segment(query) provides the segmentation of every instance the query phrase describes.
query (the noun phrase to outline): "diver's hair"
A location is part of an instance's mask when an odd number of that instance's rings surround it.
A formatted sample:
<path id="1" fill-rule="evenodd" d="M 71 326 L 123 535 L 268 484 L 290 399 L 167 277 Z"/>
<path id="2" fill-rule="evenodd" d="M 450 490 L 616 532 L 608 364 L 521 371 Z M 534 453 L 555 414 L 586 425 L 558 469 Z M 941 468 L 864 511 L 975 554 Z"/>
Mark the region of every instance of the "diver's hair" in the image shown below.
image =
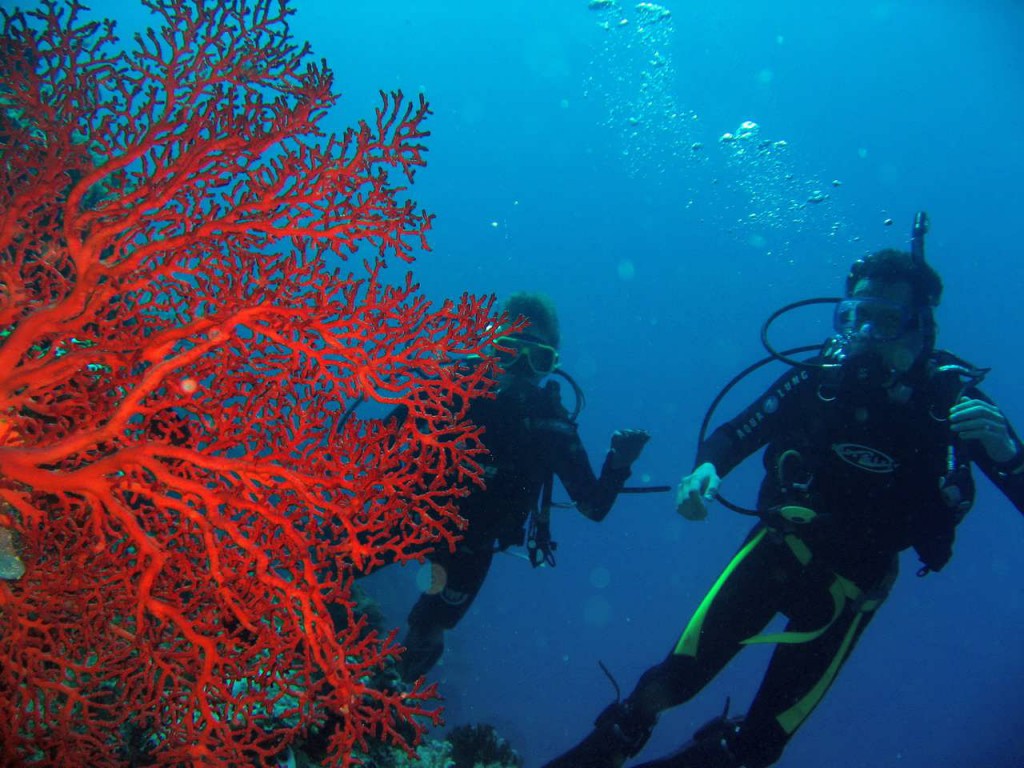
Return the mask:
<path id="1" fill-rule="evenodd" d="M 926 263 L 916 262 L 910 253 L 893 249 L 883 249 L 855 262 L 852 266 L 846 280 L 846 295 L 850 296 L 860 280 L 869 279 L 887 282 L 905 282 L 911 285 L 915 303 L 920 307 L 935 307 L 939 305 L 943 290 L 943 283 L 938 273 Z"/>
<path id="2" fill-rule="evenodd" d="M 518 292 L 509 296 L 504 303 L 503 309 L 511 321 L 521 316 L 528 320 L 529 326 L 525 331 L 525 335 L 533 336 L 542 342 L 556 348 L 560 345 L 560 333 L 558 317 L 553 301 L 545 294 L 526 292 Z"/>

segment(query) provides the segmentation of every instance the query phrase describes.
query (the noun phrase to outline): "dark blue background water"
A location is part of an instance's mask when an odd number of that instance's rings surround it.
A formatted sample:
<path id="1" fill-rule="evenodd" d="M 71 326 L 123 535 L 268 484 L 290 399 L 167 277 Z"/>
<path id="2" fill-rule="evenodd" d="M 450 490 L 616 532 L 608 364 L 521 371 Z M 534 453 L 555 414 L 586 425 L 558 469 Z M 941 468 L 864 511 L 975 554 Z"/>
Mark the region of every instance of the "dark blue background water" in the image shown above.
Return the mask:
<path id="1" fill-rule="evenodd" d="M 335 117 L 338 129 L 372 113 L 378 88 L 426 93 L 432 105 L 429 167 L 420 173 L 412 193 L 437 216 L 432 249 L 414 268 L 429 296 L 539 289 L 557 300 L 563 327 L 562 361 L 588 393 L 580 430 L 597 464 L 615 427 L 642 426 L 654 435 L 633 479 L 639 483 L 675 483 L 691 466 L 697 429 L 708 402 L 732 374 L 762 354 L 757 331 L 768 312 L 796 298 L 837 294 L 848 262 L 881 246 L 905 246 L 914 210 L 927 208 L 934 223 L 927 254 L 946 279 L 939 343 L 980 365 L 996 367 L 985 387 L 1024 428 L 1019 298 L 1024 290 L 1019 224 L 1024 173 L 1024 10 L 1009 0 L 867 2 L 670 2 L 671 18 L 647 25 L 632 3 L 606 13 L 588 10 L 586 1 L 403 0 L 359 3 L 300 1 L 292 29 L 332 65 L 345 98 Z M 685 523 L 665 495 L 624 497 L 601 526 L 566 511 L 553 522 L 560 564 L 535 572 L 521 558 L 499 557 L 478 602 L 448 641 L 448 652 L 435 673 L 448 700 L 449 724 L 484 721 L 496 723 L 533 767 L 578 740 L 614 693 L 596 663 L 602 659 L 626 689 L 671 648 L 688 617 L 741 538 L 748 522 L 718 507 L 706 524 Z M 901 581 L 822 705 L 797 735 L 780 764 L 792 768 L 928 768 L 967 765 L 1008 768 L 1024 765 L 1022 522 L 1017 512 L 982 479 L 977 507 L 960 529 L 956 558 L 942 574 L 915 579 L 916 560 L 908 553 Z M 653 757 L 680 744 L 731 695 L 735 712 L 746 708 L 760 677 L 768 649 L 750 649 L 696 700 L 665 715 L 644 755 Z M 372 582 L 399 625 L 415 596 L 415 567 L 384 574 Z M 825 329 L 812 312 L 782 327 L 782 341 L 817 342 Z M 754 461 L 727 479 L 723 491 L 750 504 L 757 477 Z M 749 140 L 718 142 L 747 119 L 759 125 Z M 747 388 L 724 404 L 723 416 L 756 390 Z M 806 203 L 818 191 L 829 194 L 825 203 Z M 108 0 L 96 10 L 124 13 Z"/>

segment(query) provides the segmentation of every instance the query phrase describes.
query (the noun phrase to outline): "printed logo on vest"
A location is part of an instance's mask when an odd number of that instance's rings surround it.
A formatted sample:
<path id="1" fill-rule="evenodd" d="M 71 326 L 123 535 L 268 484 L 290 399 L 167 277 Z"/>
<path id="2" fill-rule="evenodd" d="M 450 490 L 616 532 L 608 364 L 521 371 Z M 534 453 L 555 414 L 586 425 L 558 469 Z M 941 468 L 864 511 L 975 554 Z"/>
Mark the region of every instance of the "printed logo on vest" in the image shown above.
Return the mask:
<path id="1" fill-rule="evenodd" d="M 882 474 L 894 472 L 898 465 L 894 459 L 881 451 L 867 446 L 851 443 L 834 443 L 832 449 L 841 460 L 855 467 L 869 472 Z"/>

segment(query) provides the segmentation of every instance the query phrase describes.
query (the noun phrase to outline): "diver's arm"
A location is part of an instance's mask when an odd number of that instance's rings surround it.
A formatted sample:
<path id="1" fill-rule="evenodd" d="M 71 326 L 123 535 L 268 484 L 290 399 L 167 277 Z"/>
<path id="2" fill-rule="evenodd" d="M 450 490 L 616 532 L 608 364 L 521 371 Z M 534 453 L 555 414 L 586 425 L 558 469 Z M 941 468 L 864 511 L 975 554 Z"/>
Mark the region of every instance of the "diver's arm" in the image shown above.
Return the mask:
<path id="1" fill-rule="evenodd" d="M 982 471 L 990 480 L 1014 505 L 1024 515 L 1024 452 L 1021 448 L 1021 442 L 1017 440 L 1017 454 L 1007 462 L 997 463 L 978 456 L 976 463 Z"/>
<path id="2" fill-rule="evenodd" d="M 762 394 L 735 417 L 717 428 L 699 447 L 694 467 L 710 462 L 723 478 L 749 456 L 767 444 L 796 419 L 800 418 L 801 403 L 816 395 L 817 381 L 812 371 L 791 368 L 768 387 Z"/>
<path id="3" fill-rule="evenodd" d="M 607 516 L 619 492 L 631 474 L 631 466 L 646 440 L 646 433 L 642 433 L 642 440 L 638 438 L 639 446 L 625 452 L 616 445 L 616 437 L 623 433 L 616 433 L 612 439 L 612 444 L 606 456 L 599 476 L 595 477 L 589 458 L 577 432 L 573 431 L 559 447 L 555 460 L 555 471 L 566 490 L 580 512 L 589 519 L 599 522 Z M 628 431 L 633 435 L 640 431 Z"/>
<path id="4" fill-rule="evenodd" d="M 721 477 L 727 474 L 746 458 L 771 440 L 788 421 L 799 416 L 799 402 L 804 398 L 814 396 L 816 385 L 811 374 L 807 370 L 791 369 L 778 379 L 755 401 L 734 418 L 719 427 L 699 446 L 694 470 L 683 478 L 676 491 L 676 511 L 689 520 L 699 521 L 707 518 L 706 503 L 716 496 Z"/>

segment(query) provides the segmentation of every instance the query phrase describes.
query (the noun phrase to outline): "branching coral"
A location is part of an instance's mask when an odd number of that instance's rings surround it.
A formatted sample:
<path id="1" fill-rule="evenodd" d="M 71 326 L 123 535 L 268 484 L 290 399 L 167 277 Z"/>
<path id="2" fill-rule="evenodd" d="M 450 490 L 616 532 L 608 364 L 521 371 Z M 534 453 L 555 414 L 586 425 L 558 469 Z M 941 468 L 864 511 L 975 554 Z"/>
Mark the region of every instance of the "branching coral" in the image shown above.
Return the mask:
<path id="1" fill-rule="evenodd" d="M 402 693 L 376 690 L 365 681 L 397 652 L 392 638 L 368 632 L 354 612 L 337 632 L 326 605 L 349 605 L 353 578 L 381 564 L 412 558 L 458 534 L 453 496 L 479 479 L 479 434 L 464 419 L 466 405 L 490 389 L 491 365 L 455 368 L 450 361 L 484 349 L 492 301 L 467 297 L 434 307 L 410 279 L 390 284 L 381 278 L 388 261 L 410 261 L 432 220 L 402 196 L 423 160 L 427 104 L 386 93 L 374 119 L 335 137 L 319 127 L 335 100 L 331 72 L 289 38 L 287 4 L 273 0 L 145 0 L 159 23 L 128 51 L 119 48 L 110 23 L 85 21 L 81 4 L 46 2 L 33 12 L 3 12 L 0 65 L 0 462 L 0 528 L 25 574 L 0 582 L 0 753 L 4 764 L 126 765 L 142 750 L 157 765 L 233 765 L 266 759 L 332 710 L 341 720 L 332 742 L 332 763 L 347 766 L 354 748 L 373 739 L 406 744 L 409 724 L 438 718 L 431 688 Z M 356 399 L 406 405 L 412 417 L 401 423 L 338 416 Z M 356 258 L 349 274 L 324 266 L 331 255 Z"/>

